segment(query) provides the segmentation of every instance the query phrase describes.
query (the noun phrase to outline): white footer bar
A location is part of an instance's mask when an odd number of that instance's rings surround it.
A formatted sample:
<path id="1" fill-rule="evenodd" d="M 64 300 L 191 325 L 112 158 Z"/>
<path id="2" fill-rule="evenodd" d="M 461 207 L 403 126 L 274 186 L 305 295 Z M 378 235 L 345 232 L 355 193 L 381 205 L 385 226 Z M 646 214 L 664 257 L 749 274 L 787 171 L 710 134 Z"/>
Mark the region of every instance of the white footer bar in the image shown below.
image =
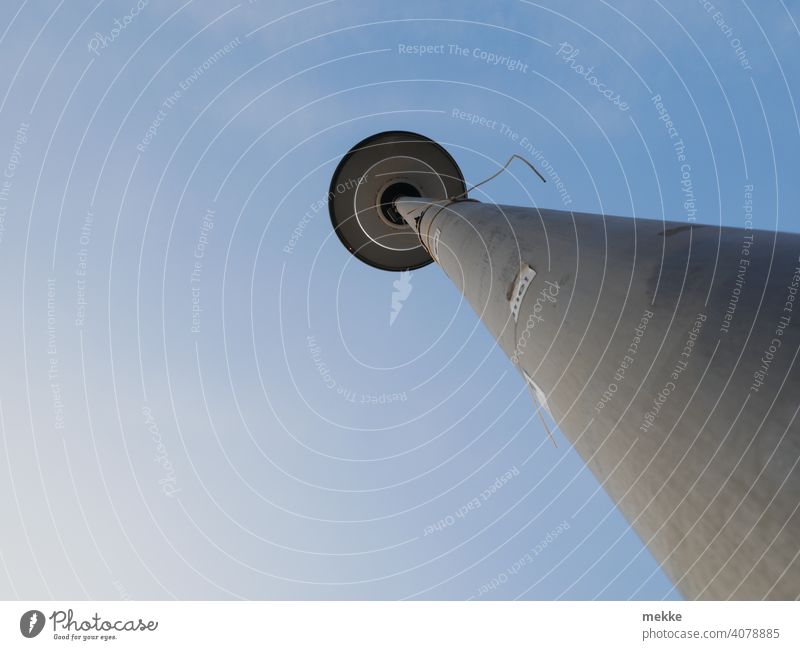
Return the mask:
<path id="1" fill-rule="evenodd" d="M 207 647 L 237 648 L 415 649 L 614 648 L 714 647 L 719 648 L 800 648 L 800 604 L 796 602 L 313 602 L 166 602 L 146 601 L 94 602 L 4 602 L 0 602 L 0 648 L 65 647 L 158 648 Z"/>

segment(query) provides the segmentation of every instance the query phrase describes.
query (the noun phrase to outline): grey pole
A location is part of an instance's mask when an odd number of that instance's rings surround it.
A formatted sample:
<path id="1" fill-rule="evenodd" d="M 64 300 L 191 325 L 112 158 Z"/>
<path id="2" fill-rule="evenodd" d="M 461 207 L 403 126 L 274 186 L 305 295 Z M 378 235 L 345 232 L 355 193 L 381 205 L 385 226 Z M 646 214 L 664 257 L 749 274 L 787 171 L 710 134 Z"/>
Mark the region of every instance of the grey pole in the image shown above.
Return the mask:
<path id="1" fill-rule="evenodd" d="M 485 204 L 471 200 L 449 200 L 457 192 L 429 198 L 395 195 L 390 204 L 422 246 L 460 290 L 528 384 L 537 402 L 546 409 L 684 596 L 711 599 L 796 599 L 800 594 L 800 426 L 797 418 L 800 407 L 800 306 L 795 306 L 800 280 L 800 235 Z M 413 186 L 414 171 L 406 169 L 398 177 Z"/>

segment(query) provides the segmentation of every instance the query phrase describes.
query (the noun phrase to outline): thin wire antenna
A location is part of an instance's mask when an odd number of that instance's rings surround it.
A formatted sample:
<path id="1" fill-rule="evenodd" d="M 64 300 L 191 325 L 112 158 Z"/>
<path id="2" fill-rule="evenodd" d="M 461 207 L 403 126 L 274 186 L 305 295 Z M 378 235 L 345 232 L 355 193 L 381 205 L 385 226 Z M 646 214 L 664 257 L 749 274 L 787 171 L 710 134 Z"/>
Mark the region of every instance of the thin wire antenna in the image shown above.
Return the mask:
<path id="1" fill-rule="evenodd" d="M 513 154 L 503 166 L 497 172 L 469 188 L 460 194 L 449 198 L 452 200 L 456 200 L 465 196 L 470 192 L 494 179 L 507 169 L 513 160 L 517 159 L 523 162 L 539 177 L 542 182 L 547 182 L 543 176 L 529 160 L 517 154 Z"/>

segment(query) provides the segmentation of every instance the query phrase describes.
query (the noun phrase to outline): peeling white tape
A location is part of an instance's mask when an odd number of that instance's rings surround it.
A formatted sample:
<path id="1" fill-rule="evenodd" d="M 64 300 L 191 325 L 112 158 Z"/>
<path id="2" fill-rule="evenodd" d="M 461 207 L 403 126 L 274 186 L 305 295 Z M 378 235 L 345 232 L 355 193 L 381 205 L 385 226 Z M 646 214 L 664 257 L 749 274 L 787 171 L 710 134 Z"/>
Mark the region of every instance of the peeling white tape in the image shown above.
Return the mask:
<path id="1" fill-rule="evenodd" d="M 540 388 L 527 373 L 523 369 L 523 374 L 534 399 L 548 414 L 552 419 L 553 417 L 548 404 L 546 396 Z"/>
<path id="2" fill-rule="evenodd" d="M 432 241 L 431 251 L 434 258 L 438 260 L 438 248 L 441 231 L 438 227 L 434 233 Z"/>

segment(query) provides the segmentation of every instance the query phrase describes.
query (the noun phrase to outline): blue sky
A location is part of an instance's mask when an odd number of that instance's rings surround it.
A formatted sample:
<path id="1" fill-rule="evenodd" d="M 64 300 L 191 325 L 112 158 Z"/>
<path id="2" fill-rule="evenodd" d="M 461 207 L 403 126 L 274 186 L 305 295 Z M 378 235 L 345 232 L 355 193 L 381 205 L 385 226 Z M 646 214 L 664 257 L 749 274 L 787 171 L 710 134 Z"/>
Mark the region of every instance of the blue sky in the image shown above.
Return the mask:
<path id="1" fill-rule="evenodd" d="M 349 147 L 370 134 L 392 128 L 420 132 L 444 144 L 472 183 L 492 174 L 511 154 L 544 157 L 561 179 L 569 199 L 518 166 L 475 194 L 484 201 L 741 226 L 744 186 L 754 185 L 754 227 L 796 232 L 798 122 L 797 3 L 660 2 L 352 2 L 134 3 L 109 3 L 10 2 L 1 42 L 0 159 L 6 182 L 0 200 L 2 461 L 0 465 L 0 596 L 7 598 L 570 598 L 679 598 L 666 577 L 559 432 L 551 445 L 519 376 L 454 287 L 434 265 L 411 273 L 409 296 L 391 323 L 394 275 L 366 267 L 348 255 L 331 230 L 324 199 L 334 167 Z M 695 203 L 687 206 L 674 141 L 684 142 Z M 672 139 L 657 105 L 660 101 L 679 135 Z M 627 110 L 604 97 L 595 84 L 614 91 Z M 427 55 L 405 53 L 413 45 L 435 46 Z M 521 62 L 514 69 L 489 62 L 504 57 Z"/>

